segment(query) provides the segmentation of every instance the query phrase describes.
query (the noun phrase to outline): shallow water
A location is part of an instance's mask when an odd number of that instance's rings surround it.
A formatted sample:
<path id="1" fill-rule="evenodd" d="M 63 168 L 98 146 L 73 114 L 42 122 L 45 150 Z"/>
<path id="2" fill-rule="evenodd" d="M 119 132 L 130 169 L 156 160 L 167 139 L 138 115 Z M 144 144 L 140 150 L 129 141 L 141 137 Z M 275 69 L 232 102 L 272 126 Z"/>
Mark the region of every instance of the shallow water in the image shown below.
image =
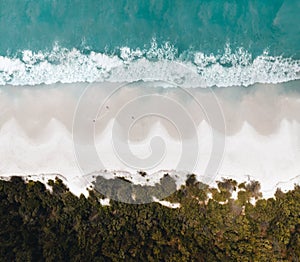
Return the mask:
<path id="1" fill-rule="evenodd" d="M 0 2 L 0 33 L 1 37 L 0 48 L 0 55 L 14 54 L 20 50 L 44 51 L 51 49 L 55 42 L 69 49 L 76 48 L 86 52 L 92 50 L 102 53 L 106 50 L 111 53 L 118 47 L 127 46 L 134 49 L 138 48 L 143 49 L 145 45 L 149 45 L 154 36 L 157 40 L 159 45 L 167 41 L 176 45 L 181 53 L 190 49 L 203 52 L 207 54 L 216 53 L 224 48 L 225 43 L 231 43 L 233 48 L 243 47 L 256 57 L 262 53 L 266 48 L 270 49 L 271 55 L 279 55 L 283 54 L 288 57 L 294 56 L 299 59 L 299 15 L 299 0 L 275 0 L 271 3 L 263 1 L 191 1 L 191 2 L 163 0 L 149 2 L 134 0 L 111 1 L 107 2 L 92 0 L 74 2 L 69 0 L 53 1 L 12 0 Z"/>

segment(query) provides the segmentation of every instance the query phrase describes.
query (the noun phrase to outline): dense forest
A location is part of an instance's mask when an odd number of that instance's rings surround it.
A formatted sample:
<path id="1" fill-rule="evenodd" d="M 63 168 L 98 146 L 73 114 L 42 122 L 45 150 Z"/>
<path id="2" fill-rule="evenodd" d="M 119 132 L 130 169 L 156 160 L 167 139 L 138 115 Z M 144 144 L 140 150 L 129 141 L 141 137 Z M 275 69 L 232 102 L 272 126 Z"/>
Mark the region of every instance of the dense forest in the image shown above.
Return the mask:
<path id="1" fill-rule="evenodd" d="M 0 261 L 209 261 L 300 261 L 300 187 L 295 185 L 294 190 L 284 193 L 278 189 L 273 199 L 261 199 L 260 184 L 254 181 L 240 184 L 232 180 L 218 181 L 218 188 L 211 188 L 197 181 L 191 174 L 182 188 L 165 199 L 169 201 L 180 203 L 180 208 L 172 209 L 156 203 L 142 204 L 128 204 L 111 200 L 109 206 L 102 206 L 99 200 L 105 197 L 92 189 L 88 198 L 82 195 L 78 198 L 72 194 L 60 179 L 49 180 L 48 184 L 52 187 L 52 191 L 47 190 L 43 183 L 31 181 L 25 182 L 22 178 L 12 177 L 10 181 L 0 180 Z M 236 197 L 231 196 L 234 192 L 238 192 Z"/>

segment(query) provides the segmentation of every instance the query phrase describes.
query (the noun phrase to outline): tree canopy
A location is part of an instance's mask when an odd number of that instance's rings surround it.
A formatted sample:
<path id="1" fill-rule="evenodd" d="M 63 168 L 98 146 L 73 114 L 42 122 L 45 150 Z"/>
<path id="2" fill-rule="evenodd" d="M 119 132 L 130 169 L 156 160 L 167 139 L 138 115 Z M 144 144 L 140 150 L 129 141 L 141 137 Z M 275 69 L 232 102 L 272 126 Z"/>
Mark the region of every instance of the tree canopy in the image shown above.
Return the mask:
<path id="1" fill-rule="evenodd" d="M 0 261 L 7 261 L 198 261 L 299 261 L 300 255 L 300 186 L 295 186 L 294 190 L 284 193 L 278 189 L 273 199 L 261 199 L 260 186 L 257 181 L 240 184 L 233 180 L 218 181 L 218 188 L 212 188 L 199 182 L 191 175 L 184 186 L 165 199 L 171 202 L 180 202 L 181 208 L 171 209 L 158 203 L 140 204 L 128 204 L 111 200 L 109 206 L 102 206 L 99 200 L 105 197 L 96 191 L 91 190 L 88 199 L 82 195 L 78 198 L 72 194 L 59 178 L 47 182 L 53 188 L 51 193 L 41 182 L 25 181 L 18 177 L 12 177 L 10 181 L 0 180 Z M 232 192 L 238 190 L 238 199 L 232 199 Z M 250 198 L 256 198 L 256 205 L 251 204 Z"/>

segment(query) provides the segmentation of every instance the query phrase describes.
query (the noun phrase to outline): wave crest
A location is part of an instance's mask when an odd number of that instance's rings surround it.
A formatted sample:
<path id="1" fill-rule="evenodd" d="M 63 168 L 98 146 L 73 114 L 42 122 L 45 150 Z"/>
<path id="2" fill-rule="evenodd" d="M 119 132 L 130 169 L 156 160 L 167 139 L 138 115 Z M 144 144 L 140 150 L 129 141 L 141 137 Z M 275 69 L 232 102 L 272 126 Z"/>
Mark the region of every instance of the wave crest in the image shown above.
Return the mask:
<path id="1" fill-rule="evenodd" d="M 121 47 L 113 54 L 92 52 L 84 53 L 77 49 L 68 49 L 55 45 L 51 51 L 44 52 L 40 51 L 35 53 L 29 50 L 24 50 L 14 57 L 0 56 L 0 85 L 31 85 L 60 83 L 91 82 L 101 82 L 105 81 L 116 82 L 129 82 L 143 80 L 168 81 L 184 87 L 208 87 L 247 86 L 257 83 L 278 83 L 300 79 L 300 61 L 280 56 L 270 56 L 267 51 L 255 58 L 246 50 L 242 48 L 231 50 L 230 46 L 226 45 L 223 51 L 216 54 L 205 54 L 201 52 L 185 51 L 178 57 L 178 50 L 168 42 L 159 47 L 154 39 L 149 49 L 131 49 L 127 47 Z"/>

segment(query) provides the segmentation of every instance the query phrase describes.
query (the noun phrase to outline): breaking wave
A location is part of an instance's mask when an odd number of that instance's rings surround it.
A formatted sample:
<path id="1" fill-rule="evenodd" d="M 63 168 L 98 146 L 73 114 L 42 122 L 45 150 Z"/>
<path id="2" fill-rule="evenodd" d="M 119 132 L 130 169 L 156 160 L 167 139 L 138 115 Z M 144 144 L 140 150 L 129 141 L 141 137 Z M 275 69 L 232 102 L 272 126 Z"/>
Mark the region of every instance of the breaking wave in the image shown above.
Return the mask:
<path id="1" fill-rule="evenodd" d="M 183 87 L 210 87 L 247 86 L 257 83 L 280 83 L 300 79 L 300 60 L 278 56 L 270 56 L 266 50 L 261 55 L 253 57 L 251 53 L 243 48 L 232 49 L 229 44 L 216 54 L 207 54 L 195 51 L 186 51 L 178 55 L 178 50 L 171 44 L 167 42 L 159 47 L 154 39 L 149 49 L 131 49 L 127 47 L 121 47 L 110 53 L 98 53 L 90 50 L 84 52 L 74 48 L 69 50 L 56 44 L 51 51 L 35 52 L 28 50 L 19 51 L 14 57 L 0 56 L 0 85 L 31 85 L 60 83 L 93 82 L 129 82 L 142 80 L 163 81 L 171 82 Z"/>

